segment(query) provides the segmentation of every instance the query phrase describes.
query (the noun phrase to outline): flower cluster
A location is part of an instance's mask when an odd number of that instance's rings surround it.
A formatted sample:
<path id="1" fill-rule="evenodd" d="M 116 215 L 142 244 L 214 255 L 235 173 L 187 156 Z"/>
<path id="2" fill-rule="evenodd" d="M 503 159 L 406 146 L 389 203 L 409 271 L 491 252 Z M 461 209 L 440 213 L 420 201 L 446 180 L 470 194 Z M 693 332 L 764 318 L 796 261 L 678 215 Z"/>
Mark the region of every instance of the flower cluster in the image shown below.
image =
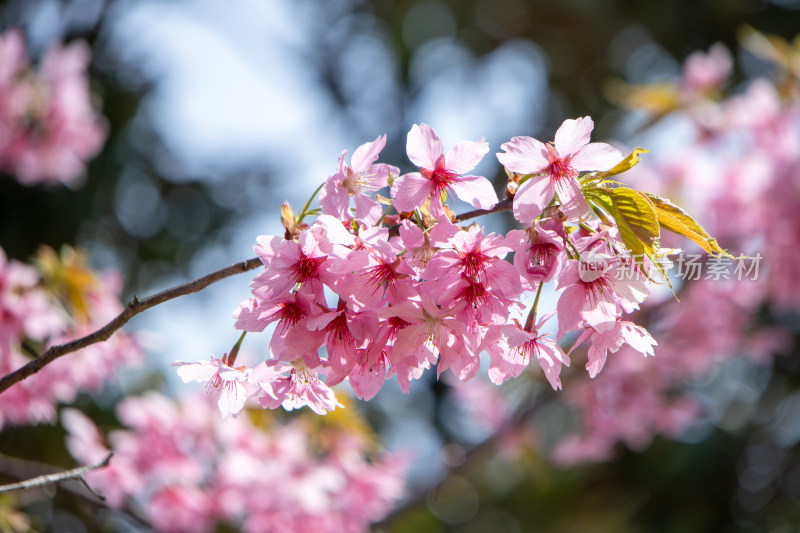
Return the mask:
<path id="1" fill-rule="evenodd" d="M 658 247 L 659 221 L 666 207 L 657 212 L 654 202 L 663 202 L 608 179 L 634 166 L 642 149 L 625 158 L 609 144 L 588 142 L 594 125 L 589 117 L 565 121 L 555 134 L 555 142 L 546 144 L 529 137 L 514 137 L 496 156 L 509 175 L 508 200 L 500 203 L 488 178 L 468 174 L 490 150 L 486 141 L 461 141 L 446 153 L 437 133 L 427 124 L 414 125 L 408 135 L 407 156 L 418 168 L 402 176 L 395 166 L 375 163 L 386 142 L 383 136 L 358 148 L 348 165 L 343 152 L 336 171 L 321 187 L 320 209 L 295 213 L 286 204 L 282 210 L 286 236 L 259 236 L 255 249 L 265 268 L 251 281 L 252 295 L 235 311 L 236 329 L 259 333 L 274 324 L 269 358 L 254 368 L 235 367 L 235 353 L 204 363 L 178 363 L 183 381 L 203 381 L 219 391 L 219 406 L 224 415 L 240 411 L 248 398 L 255 397 L 263 407 L 292 409 L 305 405 L 322 414 L 338 406 L 331 387 L 347 380 L 358 398 L 371 399 L 389 377 L 396 376 L 402 390 L 408 393 L 410 382 L 435 365 L 438 376 L 448 369 L 462 382 L 478 374 L 483 351 L 490 356 L 488 375 L 496 385 L 519 375 L 535 361 L 554 389 L 561 389 L 560 371 L 570 360 L 559 344 L 545 332 L 546 322 L 557 315 L 559 338 L 572 331 L 591 345 L 587 367 L 594 378 L 608 355 L 626 344 L 649 356 L 656 342 L 645 329 L 622 319 L 647 298 L 660 254 Z M 477 223 L 464 228 L 457 224 L 477 214 L 510 209 L 523 227 L 504 234 L 488 234 Z M 542 287 L 551 281 L 560 293 L 555 311 L 540 314 L 538 308 Z M 454 195 L 480 210 L 456 218 L 447 202 Z M 643 275 L 621 280 L 614 274 L 620 265 L 640 271 Z M 309 226 L 302 222 L 308 214 L 318 217 Z M 391 199 L 376 193 L 389 186 Z M 635 250 L 644 254 L 636 261 L 630 253 Z"/>
<path id="2" fill-rule="evenodd" d="M 638 167 L 628 178 L 634 183 L 650 183 L 675 196 L 704 217 L 710 229 L 726 247 L 748 253 L 754 261 L 764 257 L 758 276 L 730 277 L 695 276 L 684 278 L 679 306 L 649 305 L 645 309 L 661 344 L 657 363 L 645 366 L 624 347 L 614 364 L 591 388 L 579 383 L 567 396 L 583 423 L 582 431 L 563 440 L 555 449 L 555 458 L 566 464 L 610 457 L 618 440 L 637 450 L 647 446 L 654 434 L 677 436 L 689 426 L 725 410 L 724 406 L 709 405 L 708 374 L 730 360 L 743 357 L 755 362 L 767 362 L 789 344 L 795 326 L 764 323 L 765 309 L 776 309 L 775 317 L 797 314 L 800 278 L 797 274 L 800 212 L 797 208 L 798 172 L 800 168 L 800 78 L 785 66 L 793 63 L 781 54 L 791 53 L 792 47 L 773 36 L 769 41 L 756 34 L 748 36 L 760 45 L 751 51 L 775 63 L 779 83 L 760 77 L 738 87 L 736 94 L 724 95 L 732 68 L 731 55 L 718 43 L 706 53 L 695 52 L 686 61 L 682 77 L 673 84 L 675 92 L 686 95 L 675 108 L 654 109 L 647 104 L 650 87 L 629 88 L 629 105 L 671 115 L 671 120 L 654 126 L 653 136 L 680 123 L 682 135 L 669 134 L 669 157 L 657 157 Z M 700 380 L 707 396 L 700 400 L 685 385 Z M 736 404 L 736 411 L 746 411 L 742 404 Z"/>
<path id="3" fill-rule="evenodd" d="M 38 269 L 7 258 L 0 248 L 0 374 L 6 375 L 27 363 L 33 355 L 40 353 L 50 345 L 63 343 L 90 333 L 115 317 L 123 309 L 120 301 L 121 279 L 114 273 L 96 274 L 84 266 L 83 256 L 66 247 L 60 256 L 51 249 L 43 247 L 38 256 Z M 107 341 L 87 347 L 68 360 L 57 360 L 41 369 L 37 374 L 13 386 L 5 392 L 0 407 L 0 428 L 9 424 L 21 425 L 56 420 L 56 403 L 71 403 L 79 391 L 96 391 L 101 389 L 120 366 L 138 361 L 142 354 L 142 349 L 130 334 L 119 333 Z"/>
<path id="4" fill-rule="evenodd" d="M 249 533 L 272 532 L 330 532 L 365 531 L 370 523 L 385 517 L 403 491 L 406 460 L 402 455 L 381 454 L 368 461 L 370 439 L 343 423 L 315 427 L 302 417 L 283 424 L 255 412 L 252 422 L 248 417 L 221 419 L 208 398 L 186 398 L 179 403 L 155 392 L 145 396 L 127 398 L 117 406 L 117 415 L 126 428 L 111 431 L 107 438 L 114 456 L 109 466 L 85 475 L 93 489 L 103 492 L 110 506 L 135 512 L 160 532 L 194 532 L 215 531 L 223 523 Z M 61 419 L 68 432 L 67 445 L 74 458 L 93 465 L 109 454 L 104 437 L 89 419 L 76 409 L 63 409 Z"/>
<path id="5" fill-rule="evenodd" d="M 106 138 L 107 128 L 103 118 L 95 110 L 92 105 L 86 71 L 90 58 L 90 49 L 85 43 L 77 42 L 64 47 L 52 48 L 46 52 L 35 70 L 29 64 L 23 35 L 19 30 L 11 29 L 0 35 L 0 170 L 12 175 L 26 186 L 41 183 L 62 183 L 73 185 L 84 174 L 86 161 L 98 153 Z"/>

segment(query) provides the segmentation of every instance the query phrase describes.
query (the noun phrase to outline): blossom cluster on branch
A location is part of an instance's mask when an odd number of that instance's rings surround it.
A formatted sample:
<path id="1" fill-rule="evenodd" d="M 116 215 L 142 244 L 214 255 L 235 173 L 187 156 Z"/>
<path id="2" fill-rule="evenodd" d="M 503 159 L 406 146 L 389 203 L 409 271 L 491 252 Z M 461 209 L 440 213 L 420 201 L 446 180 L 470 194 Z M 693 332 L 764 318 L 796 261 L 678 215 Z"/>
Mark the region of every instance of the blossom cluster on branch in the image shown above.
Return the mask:
<path id="1" fill-rule="evenodd" d="M 284 422 L 259 410 L 246 417 L 221 419 L 209 397 L 186 397 L 179 402 L 154 392 L 141 397 L 128 397 L 117 406 L 117 415 L 126 428 L 112 430 L 106 438 L 86 416 L 76 409 L 62 409 L 62 422 L 68 431 L 67 446 L 77 460 L 89 464 L 108 455 L 107 445 L 115 452 L 109 467 L 85 474 L 88 484 L 105 495 L 109 505 L 135 513 L 148 521 L 157 531 L 176 533 L 215 531 L 223 523 L 249 533 L 270 532 L 359 532 L 386 515 L 403 491 L 407 458 L 402 455 L 373 452 L 373 439 L 356 418 L 335 419 L 322 426 L 307 417 Z"/>
<path id="2" fill-rule="evenodd" d="M 402 391 L 434 365 L 439 375 L 448 369 L 463 382 L 478 374 L 482 351 L 490 354 L 489 377 L 497 384 L 519 375 L 535 360 L 554 389 L 561 389 L 560 368 L 570 363 L 567 353 L 543 329 L 554 315 L 558 320 L 558 340 L 571 331 L 591 345 L 587 367 L 593 378 L 602 368 L 608 354 L 625 345 L 651 356 L 656 343 L 647 330 L 623 318 L 645 300 L 665 257 L 659 246 L 661 226 L 701 243 L 710 254 L 724 252 L 692 218 L 668 200 L 631 189 L 612 179 L 637 164 L 642 148 L 625 157 L 609 144 L 589 142 L 594 125 L 589 117 L 565 121 L 550 144 L 528 137 L 515 137 L 496 155 L 509 177 L 506 203 L 500 203 L 489 179 L 469 174 L 490 150 L 486 141 L 461 141 L 446 153 L 437 133 L 427 124 L 414 125 L 408 135 L 407 153 L 416 170 L 401 175 L 397 167 L 376 162 L 386 142 L 383 136 L 356 149 L 348 165 L 344 151 L 335 172 L 320 188 L 319 209 L 309 209 L 311 199 L 298 215 L 285 203 L 282 212 L 285 236 L 259 236 L 255 250 L 265 267 L 251 282 L 252 294 L 234 313 L 237 329 L 258 333 L 275 323 L 268 359 L 252 368 L 235 365 L 241 338 L 229 355 L 201 363 L 176 362 L 182 380 L 206 382 L 218 392 L 222 415 L 236 414 L 252 396 L 265 408 L 308 406 L 321 415 L 339 405 L 330 387 L 347 380 L 358 398 L 371 399 L 389 377 L 396 376 Z M 477 223 L 464 228 L 457 223 L 473 216 L 510 208 L 523 227 L 503 235 L 487 234 Z M 541 313 L 538 308 L 542 287 L 551 281 L 560 292 L 555 311 Z M 456 197 L 480 210 L 458 218 L 447 203 Z M 305 216 L 317 216 L 310 225 L 304 223 Z M 388 187 L 390 198 L 378 193 Z M 619 276 L 624 269 L 637 275 Z"/>
<path id="3" fill-rule="evenodd" d="M 0 374 L 6 375 L 27 363 L 32 353 L 39 353 L 49 345 L 58 344 L 83 336 L 103 325 L 122 310 L 120 299 L 121 279 L 117 273 L 97 273 L 86 267 L 83 255 L 65 246 L 60 255 L 50 248 L 42 247 L 37 255 L 36 268 L 7 258 L 0 248 Z M 72 359 L 56 361 L 44 367 L 35 375 L 15 385 L 5 392 L 0 403 L 0 426 L 32 424 L 56 421 L 57 403 L 71 403 L 80 391 L 100 391 L 121 366 L 139 362 L 144 350 L 133 336 L 122 332 L 105 342 L 93 345 L 73 355 Z"/>
<path id="4" fill-rule="evenodd" d="M 620 103 L 660 119 L 649 128 L 654 136 L 669 134 L 670 152 L 660 153 L 628 174 L 632 184 L 647 184 L 658 193 L 667 192 L 703 218 L 708 227 L 726 248 L 750 255 L 762 254 L 765 262 L 757 279 L 714 279 L 706 276 L 681 286 L 679 305 L 643 305 L 648 326 L 659 340 L 659 358 L 652 365 L 643 365 L 635 352 L 624 346 L 613 364 L 595 384 L 577 383 L 565 398 L 575 409 L 582 424 L 581 431 L 562 440 L 555 448 L 555 459 L 564 464 L 609 459 L 618 441 L 634 449 L 644 449 L 657 434 L 675 437 L 723 408 L 708 405 L 691 385 L 699 381 L 707 389 L 709 372 L 738 357 L 759 364 L 768 363 L 791 344 L 791 326 L 781 323 L 781 316 L 790 316 L 798 311 L 800 219 L 797 203 L 800 180 L 800 75 L 795 68 L 800 52 L 776 36 L 766 37 L 752 30 L 744 32 L 743 47 L 775 64 L 775 78 L 758 77 L 732 89 L 729 84 L 733 64 L 730 53 L 719 43 L 706 52 L 695 52 L 687 58 L 682 76 L 673 82 L 620 88 Z"/>
<path id="5" fill-rule="evenodd" d="M 92 102 L 86 71 L 90 58 L 90 50 L 86 43 L 77 42 L 64 46 L 53 47 L 46 51 L 36 68 L 30 64 L 23 34 L 18 29 L 11 29 L 0 35 L 0 170 L 26 185 L 42 183 L 75 185 L 85 172 L 86 162 L 100 151 L 107 136 L 107 126 L 103 117 L 96 111 Z"/>

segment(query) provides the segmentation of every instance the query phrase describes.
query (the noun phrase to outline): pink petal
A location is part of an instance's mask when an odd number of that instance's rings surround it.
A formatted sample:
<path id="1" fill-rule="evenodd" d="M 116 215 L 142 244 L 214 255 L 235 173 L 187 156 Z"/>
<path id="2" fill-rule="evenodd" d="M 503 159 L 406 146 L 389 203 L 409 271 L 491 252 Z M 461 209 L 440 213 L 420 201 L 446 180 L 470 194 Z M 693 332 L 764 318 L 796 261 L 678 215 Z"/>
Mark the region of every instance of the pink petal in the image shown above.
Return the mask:
<path id="1" fill-rule="evenodd" d="M 591 211 L 589 206 L 584 196 L 579 182 L 573 178 L 560 181 L 560 186 L 556 189 L 559 195 L 559 199 L 562 204 L 562 209 L 570 218 L 579 219 L 589 215 Z"/>
<path id="2" fill-rule="evenodd" d="M 557 361 L 566 366 L 570 365 L 569 359 L 562 349 L 554 340 L 547 338 L 542 338 L 537 341 L 537 343 L 540 349 L 540 357 L 543 351 L 553 362 Z"/>
<path id="3" fill-rule="evenodd" d="M 498 198 L 490 181 L 484 177 L 480 176 L 462 176 L 450 186 L 459 198 L 479 209 L 489 209 L 499 202 Z"/>
<path id="4" fill-rule="evenodd" d="M 407 137 L 407 153 L 410 160 L 419 167 L 431 170 L 435 169 L 437 160 L 444 154 L 441 141 L 433 129 L 425 123 L 418 125 L 413 125 Z"/>
<path id="5" fill-rule="evenodd" d="M 555 190 L 552 184 L 552 180 L 547 176 L 533 176 L 520 187 L 515 196 L 513 204 L 514 217 L 519 221 L 525 224 L 530 223 L 539 216 L 555 194 Z"/>
<path id="6" fill-rule="evenodd" d="M 570 119 L 566 120 L 557 131 L 555 135 L 555 149 L 562 158 L 572 157 L 585 145 L 589 143 L 590 136 L 594 126 L 592 119 L 587 116 L 576 120 Z"/>
<path id="7" fill-rule="evenodd" d="M 394 201 L 394 207 L 399 211 L 409 212 L 421 206 L 424 202 L 431 194 L 431 182 L 419 173 L 409 173 L 397 178 L 393 183 L 390 194 Z"/>
<path id="8" fill-rule="evenodd" d="M 356 218 L 360 221 L 372 226 L 374 226 L 383 214 L 383 208 L 379 202 L 367 196 L 359 194 L 355 196 L 354 201 L 356 208 Z"/>
<path id="9" fill-rule="evenodd" d="M 178 366 L 177 373 L 184 383 L 188 383 L 193 381 L 200 382 L 206 382 L 219 373 L 220 367 L 212 362 L 194 363 L 186 363 L 177 361 L 172 364 Z"/>
<path id="10" fill-rule="evenodd" d="M 358 172 L 367 169 L 370 165 L 376 161 L 380 153 L 385 146 L 386 140 L 385 134 L 377 137 L 374 141 L 363 144 L 355 150 L 351 158 L 351 165 L 354 170 Z"/>
<path id="11" fill-rule="evenodd" d="M 478 142 L 466 141 L 461 141 L 451 150 L 447 154 L 445 158 L 445 165 L 447 169 L 459 174 L 463 174 L 470 171 L 479 163 L 489 150 L 489 145 L 482 137 Z"/>
<path id="12" fill-rule="evenodd" d="M 545 145 L 539 141 L 533 138 L 525 136 L 519 136 L 511 139 L 511 141 L 503 144 L 501 148 L 506 153 L 496 153 L 497 157 L 501 164 L 509 170 L 515 172 L 525 174 L 539 172 L 549 167 L 549 161 L 547 149 Z"/>
<path id="13" fill-rule="evenodd" d="M 588 349 L 588 361 L 586 365 L 586 368 L 591 378 L 595 378 L 603 368 L 607 358 L 607 349 L 593 345 Z"/>
<path id="14" fill-rule="evenodd" d="M 488 269 L 485 274 L 487 279 L 486 286 L 490 288 L 493 293 L 505 298 L 515 298 L 519 296 L 522 291 L 522 286 L 518 270 L 510 263 L 504 260 L 498 260 L 493 263 L 493 267 Z"/>
<path id="15" fill-rule="evenodd" d="M 583 320 L 581 314 L 585 301 L 583 288 L 577 285 L 571 285 L 565 289 L 558 301 L 557 306 L 558 327 L 560 332 L 566 332 L 571 331 L 579 327 Z"/>
<path id="16" fill-rule="evenodd" d="M 623 159 L 621 152 L 615 148 L 605 143 L 591 143 L 582 147 L 573 157 L 570 164 L 575 170 L 582 171 L 604 171 L 611 168 Z"/>
<path id="17" fill-rule="evenodd" d="M 645 328 L 629 322 L 622 322 L 622 333 L 627 344 L 644 355 L 654 355 L 653 347 L 657 345 L 657 343 Z"/>
<path id="18" fill-rule="evenodd" d="M 224 419 L 228 414 L 235 416 L 242 410 L 248 397 L 245 387 L 242 383 L 235 381 L 222 388 L 220 396 L 218 400 L 218 406 Z"/>
<path id="19" fill-rule="evenodd" d="M 614 302 L 602 299 L 598 297 L 595 301 L 593 306 L 588 299 L 581 314 L 586 321 L 600 333 L 605 332 L 615 327 L 616 321 L 616 305 Z"/>

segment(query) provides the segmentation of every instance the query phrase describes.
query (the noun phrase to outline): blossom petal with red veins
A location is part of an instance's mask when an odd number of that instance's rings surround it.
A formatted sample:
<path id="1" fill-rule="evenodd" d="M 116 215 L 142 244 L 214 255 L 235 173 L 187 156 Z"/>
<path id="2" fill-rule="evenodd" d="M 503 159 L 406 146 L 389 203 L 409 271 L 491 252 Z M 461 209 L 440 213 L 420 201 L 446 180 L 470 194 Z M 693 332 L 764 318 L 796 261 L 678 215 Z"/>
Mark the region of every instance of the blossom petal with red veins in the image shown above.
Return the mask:
<path id="1" fill-rule="evenodd" d="M 370 400 L 375 396 L 382 386 L 386 377 L 386 365 L 382 356 L 373 365 L 369 366 L 368 362 L 357 366 L 350 374 L 348 378 L 355 394 L 357 398 L 364 400 Z"/>
<path id="2" fill-rule="evenodd" d="M 569 119 L 564 121 L 555 134 L 555 148 L 561 158 L 574 157 L 581 148 L 589 143 L 591 133 L 595 125 L 589 116 L 576 119 Z"/>
<path id="3" fill-rule="evenodd" d="M 470 204 L 479 209 L 489 209 L 498 203 L 499 200 L 490 181 L 484 177 L 478 176 L 462 176 L 455 182 L 451 186 L 453 190 L 460 199 Z"/>
<path id="4" fill-rule="evenodd" d="M 578 328 L 581 324 L 583 320 L 581 313 L 585 300 L 583 288 L 576 285 L 571 285 L 566 288 L 559 298 L 557 305 L 558 328 L 560 332 L 567 332 Z"/>
<path id="5" fill-rule="evenodd" d="M 509 170 L 513 172 L 524 174 L 540 172 L 548 168 L 549 164 L 548 152 L 546 146 L 539 141 L 533 138 L 525 136 L 519 136 L 513 138 L 508 142 L 501 145 L 501 149 L 506 153 L 496 153 L 497 157 L 501 164 Z"/>
<path id="6" fill-rule="evenodd" d="M 435 131 L 425 123 L 417 125 L 413 125 L 407 136 L 407 155 L 412 162 L 419 167 L 431 170 L 436 169 L 436 164 L 439 158 L 444 155 L 442 143 Z"/>
<path id="7" fill-rule="evenodd" d="M 430 197 L 432 182 L 419 173 L 410 173 L 398 177 L 393 183 L 391 190 L 391 195 L 394 207 L 399 211 L 409 212 L 419 207 Z"/>
<path id="8" fill-rule="evenodd" d="M 604 171 L 610 169 L 621 161 L 623 157 L 620 151 L 613 147 L 605 143 L 590 143 L 579 150 L 573 157 L 569 165 L 578 171 Z"/>
<path id="9" fill-rule="evenodd" d="M 458 174 L 463 174 L 472 170 L 483 158 L 488 152 L 490 148 L 489 144 L 482 138 L 478 142 L 468 141 L 462 141 L 456 144 L 454 148 L 448 152 L 445 158 L 445 167 L 449 170 Z"/>
<path id="10" fill-rule="evenodd" d="M 598 298 L 593 302 L 587 299 L 584 307 L 582 313 L 583 318 L 600 333 L 607 331 L 615 327 L 616 321 L 616 302 L 605 300 Z"/>
<path id="11" fill-rule="evenodd" d="M 590 378 L 595 378 L 600 372 L 602 370 L 607 359 L 608 352 L 606 346 L 597 346 L 593 344 L 588 351 L 588 361 L 586 365 L 586 370 L 588 371 Z"/>
<path id="12" fill-rule="evenodd" d="M 519 221 L 526 224 L 530 223 L 539 216 L 555 194 L 555 189 L 549 176 L 533 176 L 521 186 L 514 197 L 513 206 L 514 217 Z"/>
<path id="13" fill-rule="evenodd" d="M 356 149 L 351 157 L 352 170 L 358 171 L 367 170 L 368 167 L 378 159 L 380 153 L 385 146 L 386 140 L 385 134 L 377 137 L 374 141 L 363 144 Z"/>
<path id="14" fill-rule="evenodd" d="M 245 386 L 237 380 L 229 380 L 221 389 L 220 396 L 218 400 L 218 407 L 224 419 L 229 415 L 235 416 L 243 409 L 248 397 Z"/>
<path id="15" fill-rule="evenodd" d="M 570 365 L 568 360 L 559 346 L 551 339 L 537 339 L 537 359 L 548 381 L 555 390 L 560 390 L 562 386 L 559 376 L 562 364 Z"/>

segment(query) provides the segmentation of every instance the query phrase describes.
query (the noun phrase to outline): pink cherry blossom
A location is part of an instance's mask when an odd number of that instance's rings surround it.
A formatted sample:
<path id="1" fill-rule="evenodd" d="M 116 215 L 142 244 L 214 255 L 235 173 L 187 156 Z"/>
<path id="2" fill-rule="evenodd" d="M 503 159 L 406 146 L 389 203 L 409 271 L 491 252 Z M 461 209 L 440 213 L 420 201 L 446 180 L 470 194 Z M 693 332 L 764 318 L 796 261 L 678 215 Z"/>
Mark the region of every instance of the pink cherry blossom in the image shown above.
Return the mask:
<path id="1" fill-rule="evenodd" d="M 300 288 L 316 296 L 318 300 L 324 301 L 322 290 L 323 284 L 333 285 L 338 277 L 329 271 L 333 263 L 333 244 L 328 240 L 325 229 L 320 226 L 313 226 L 300 233 L 299 242 L 284 240 L 278 242 L 265 240 L 261 250 L 257 250 L 262 260 L 267 259 L 265 270 L 256 276 L 251 283 L 254 295 L 261 301 L 268 302 L 296 288 Z"/>
<path id="2" fill-rule="evenodd" d="M 18 30 L 13 29 L 0 37 L 0 92 L 3 96 L 0 100 L 0 168 L 12 174 L 23 184 L 56 183 L 75 185 L 84 173 L 86 161 L 98 153 L 107 135 L 107 127 L 103 118 L 93 108 L 86 71 L 90 58 L 90 50 L 86 43 L 75 42 L 63 47 L 53 47 L 46 52 L 35 73 L 27 63 L 24 39 Z"/>
<path id="3" fill-rule="evenodd" d="M 250 381 L 258 385 L 262 391 L 258 398 L 261 405 L 271 409 L 281 406 L 288 411 L 306 406 L 318 414 L 323 415 L 337 407 L 344 407 L 336 399 L 333 390 L 320 380 L 315 369 L 308 367 L 302 360 L 298 360 L 291 364 L 276 360 L 270 360 L 260 364 L 252 370 Z"/>
<path id="4" fill-rule="evenodd" d="M 417 226 L 406 220 L 401 223 L 399 231 L 401 239 L 406 252 L 404 259 L 411 267 L 418 271 L 424 270 L 431 258 L 437 253 L 439 249 L 451 247 L 450 240 L 459 231 L 459 227 L 447 221 L 436 223 L 429 232 L 424 232 Z"/>
<path id="5" fill-rule="evenodd" d="M 476 354 L 470 350 L 464 339 L 468 337 L 465 324 L 455 316 L 465 305 L 464 301 L 456 303 L 443 301 L 436 301 L 431 293 L 423 292 L 418 300 L 401 302 L 381 312 L 382 317 L 398 317 L 409 324 L 399 329 L 393 347 L 393 359 L 416 355 L 421 350 L 427 349 L 439 354 L 438 375 L 451 368 L 459 379 L 465 380 L 475 375 L 478 369 L 480 361 Z"/>
<path id="6" fill-rule="evenodd" d="M 625 344 L 645 355 L 654 355 L 653 347 L 658 344 L 645 328 L 628 321 L 617 320 L 613 328 L 602 332 L 590 327 L 585 328 L 573 345 L 571 352 L 587 339 L 591 340 L 591 345 L 588 352 L 588 361 L 586 368 L 591 378 L 595 378 L 605 364 L 609 351 L 615 353 Z"/>
<path id="7" fill-rule="evenodd" d="M 408 157 L 415 164 L 420 167 L 420 171 L 406 174 L 396 178 L 390 191 L 396 210 L 409 212 L 423 205 L 426 200 L 430 198 L 431 214 L 439 220 L 446 219 L 442 204 L 442 194 L 452 190 L 461 199 L 480 209 L 489 209 L 499 201 L 490 181 L 480 176 L 462 175 L 473 169 L 489 150 L 489 145 L 482 139 L 476 142 L 466 141 L 460 142 L 445 155 L 441 141 L 433 129 L 426 124 L 413 125 L 408 135 L 407 146 Z"/>
<path id="8" fill-rule="evenodd" d="M 332 215 L 344 220 L 348 220 L 352 218 L 350 211 L 350 198 L 355 196 L 362 209 L 370 209 L 364 202 L 374 205 L 378 203 L 368 195 L 388 185 L 389 174 L 399 175 L 399 168 L 384 164 L 374 164 L 386 142 L 386 138 L 383 134 L 371 142 L 361 145 L 353 154 L 351 161 L 352 167 L 346 164 L 344 160 L 347 151 L 343 152 L 339 159 L 337 172 L 327 180 L 324 187 L 320 193 L 320 205 L 324 214 Z"/>
<path id="9" fill-rule="evenodd" d="M 512 244 L 515 251 L 514 264 L 522 279 L 526 280 L 530 289 L 541 283 L 547 283 L 559 275 L 566 260 L 565 245 L 565 237 L 557 232 L 558 225 L 551 219 L 547 219 L 543 224 L 538 219 L 532 226 L 525 230 L 512 230 L 507 237 L 509 241 L 517 243 Z M 560 228 L 563 234 L 563 224 Z"/>
<path id="10" fill-rule="evenodd" d="M 504 260 L 505 255 L 513 250 L 502 235 L 491 234 L 484 237 L 483 229 L 477 226 L 471 226 L 468 231 L 460 231 L 451 238 L 452 250 L 443 250 L 430 260 L 423 274 L 424 278 L 446 284 L 450 281 L 458 282 L 462 276 L 481 285 L 486 289 L 504 298 L 517 298 L 522 290 L 519 274 L 510 263 Z"/>
<path id="11" fill-rule="evenodd" d="M 599 332 L 604 332 L 615 327 L 616 319 L 624 311 L 629 312 L 645 299 L 649 292 L 645 282 L 637 277 L 618 279 L 617 270 L 612 266 L 617 261 L 603 254 L 593 254 L 601 262 L 602 267 L 590 276 L 581 274 L 581 267 L 587 263 L 569 260 L 557 282 L 559 288 L 565 288 L 559 299 L 557 306 L 559 329 L 561 333 L 579 328 L 585 323 L 593 327 Z"/>
<path id="12" fill-rule="evenodd" d="M 529 224 L 540 215 L 556 194 L 567 212 L 576 218 L 588 214 L 589 210 L 577 179 L 579 172 L 607 170 L 623 159 L 618 150 L 605 143 L 589 143 L 590 134 L 594 127 L 593 121 L 588 116 L 574 120 L 566 120 L 556 133 L 554 144 L 544 144 L 532 137 L 515 137 L 500 147 L 505 151 L 497 154 L 498 159 L 508 170 L 521 174 L 534 174 L 516 190 L 513 210 L 515 218 L 522 223 Z"/>
<path id="13" fill-rule="evenodd" d="M 218 395 L 218 406 L 223 417 L 230 415 L 236 416 L 243 408 L 249 395 L 246 386 L 249 380 L 249 369 L 235 368 L 227 365 L 227 355 L 221 359 L 212 358 L 209 362 L 188 363 L 179 361 L 174 362 L 172 366 L 178 366 L 177 373 L 185 383 L 192 382 L 206 382 L 209 393 L 213 392 Z"/>
<path id="14" fill-rule="evenodd" d="M 562 387 L 559 375 L 562 365 L 569 366 L 569 360 L 567 356 L 555 341 L 537 332 L 546 320 L 551 317 L 552 313 L 542 318 L 531 331 L 527 331 L 516 321 L 512 324 L 490 326 L 489 330 L 483 340 L 482 349 L 486 349 L 490 353 L 491 360 L 488 373 L 491 381 L 498 385 L 510 378 L 519 376 L 529 366 L 532 356 L 535 356 L 547 379 L 555 391 Z"/>

